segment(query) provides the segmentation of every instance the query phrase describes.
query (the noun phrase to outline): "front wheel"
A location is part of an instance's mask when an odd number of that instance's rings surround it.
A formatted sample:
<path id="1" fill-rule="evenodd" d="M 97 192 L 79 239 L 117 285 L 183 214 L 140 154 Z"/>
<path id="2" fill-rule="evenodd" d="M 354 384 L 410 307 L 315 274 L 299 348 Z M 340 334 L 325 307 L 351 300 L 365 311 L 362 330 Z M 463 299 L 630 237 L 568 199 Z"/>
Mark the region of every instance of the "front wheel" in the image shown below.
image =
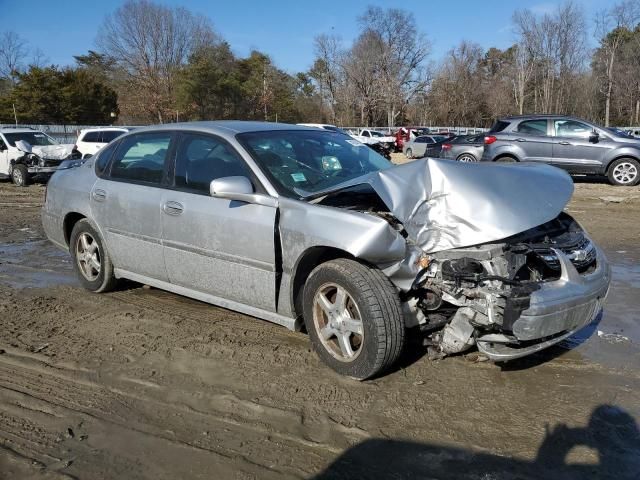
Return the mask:
<path id="1" fill-rule="evenodd" d="M 19 165 L 14 165 L 11 171 L 11 177 L 14 185 L 22 187 L 28 186 L 30 182 L 30 175 L 26 166 L 22 164 L 17 164 Z"/>
<path id="2" fill-rule="evenodd" d="M 82 219 L 76 223 L 72 231 L 70 239 L 70 251 L 73 261 L 74 268 L 83 287 L 90 291 L 97 293 L 102 293 L 111 290 L 115 287 L 117 281 L 114 275 L 112 264 L 101 237 L 88 220 Z"/>
<path id="3" fill-rule="evenodd" d="M 311 273 L 304 287 L 304 321 L 316 352 L 323 361 L 338 373 L 360 380 L 369 378 L 390 368 L 401 354 L 405 339 L 404 320 L 397 291 L 386 276 L 380 271 L 349 259 L 337 259 L 319 265 Z"/>
<path id="4" fill-rule="evenodd" d="M 634 159 L 628 158 L 622 158 L 614 161 L 610 166 L 607 174 L 611 185 L 622 186 L 635 186 L 640 180 L 640 163 Z"/>

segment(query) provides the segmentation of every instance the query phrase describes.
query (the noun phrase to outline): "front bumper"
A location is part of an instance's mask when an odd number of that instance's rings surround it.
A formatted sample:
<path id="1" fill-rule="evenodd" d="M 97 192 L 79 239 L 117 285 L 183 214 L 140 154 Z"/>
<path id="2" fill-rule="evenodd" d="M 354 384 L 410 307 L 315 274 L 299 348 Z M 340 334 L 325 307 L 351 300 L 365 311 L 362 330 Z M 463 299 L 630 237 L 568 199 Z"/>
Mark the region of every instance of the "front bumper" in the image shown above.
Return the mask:
<path id="1" fill-rule="evenodd" d="M 31 166 L 29 167 L 28 168 L 28 172 L 35 175 L 42 174 L 52 174 L 60 168 L 57 166 L 50 166 L 46 167 L 36 166 Z"/>
<path id="2" fill-rule="evenodd" d="M 527 356 L 557 343 L 570 336 L 590 323 L 599 316 L 610 285 L 611 271 L 603 252 L 596 246 L 596 268 L 590 273 L 581 275 L 563 252 L 554 249 L 560 263 L 561 275 L 558 280 L 542 284 L 541 288 L 531 294 L 530 305 L 513 324 L 512 335 L 489 335 L 477 338 L 476 342 L 479 350 L 490 359 L 496 361 L 505 361 Z"/>

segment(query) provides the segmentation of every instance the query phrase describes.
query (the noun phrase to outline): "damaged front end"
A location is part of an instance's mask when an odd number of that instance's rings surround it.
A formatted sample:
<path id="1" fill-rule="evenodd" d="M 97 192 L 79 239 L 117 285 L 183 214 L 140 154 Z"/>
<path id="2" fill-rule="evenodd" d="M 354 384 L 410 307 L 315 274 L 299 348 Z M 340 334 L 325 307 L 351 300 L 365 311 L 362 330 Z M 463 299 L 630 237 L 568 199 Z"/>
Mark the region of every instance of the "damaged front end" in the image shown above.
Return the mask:
<path id="1" fill-rule="evenodd" d="M 600 311 L 609 286 L 610 272 L 603 254 L 571 217 L 563 213 L 551 221 L 500 242 L 450 250 L 429 255 L 422 261 L 429 264 L 420 271 L 412 288 L 404 297 L 412 304 L 416 322 L 427 335 L 428 342 L 436 355 L 447 355 L 462 352 L 477 344 L 479 351 L 494 361 L 510 360 L 528 355 L 560 341 L 591 322 Z"/>
<path id="2" fill-rule="evenodd" d="M 562 211 L 573 193 L 573 181 L 562 170 L 542 165 L 468 165 L 444 160 L 426 159 L 379 172 L 318 198 L 317 204 L 359 211 L 386 220 L 391 230 L 402 236 L 406 243 L 404 260 L 386 262 L 367 257 L 366 252 L 358 256 L 377 265 L 398 288 L 405 310 L 406 326 L 422 329 L 433 355 L 444 356 L 462 352 L 474 346 L 491 360 L 504 361 L 526 356 L 560 341 L 590 323 L 599 313 L 610 284 L 610 269 L 602 252 L 591 240 L 576 221 Z"/>
<path id="3" fill-rule="evenodd" d="M 16 147 L 24 154 L 14 161 L 14 165 L 21 164 L 26 166 L 29 173 L 34 175 L 51 174 L 62 168 L 67 168 L 71 161 L 78 161 L 81 157 L 80 152 L 76 149 L 74 145 L 66 145 L 66 144 L 46 146 L 33 146 L 22 140 L 16 141 Z"/>

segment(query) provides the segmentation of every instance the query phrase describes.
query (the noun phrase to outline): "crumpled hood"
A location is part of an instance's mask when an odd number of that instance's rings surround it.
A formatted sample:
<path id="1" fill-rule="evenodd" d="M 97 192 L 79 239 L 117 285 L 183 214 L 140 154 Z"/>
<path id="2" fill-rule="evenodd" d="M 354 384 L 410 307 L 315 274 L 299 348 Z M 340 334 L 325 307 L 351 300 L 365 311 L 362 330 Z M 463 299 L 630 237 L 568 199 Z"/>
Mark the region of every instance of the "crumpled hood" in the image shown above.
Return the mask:
<path id="1" fill-rule="evenodd" d="M 552 166 L 528 163 L 516 164 L 464 163 L 455 161 L 429 158 L 418 160 L 374 173 L 352 183 L 357 184 L 369 183 L 396 218 L 402 222 L 411 240 L 426 252 L 433 252 L 479 244 L 503 239 L 552 220 L 562 211 L 573 193 L 573 182 L 568 174 Z"/>
<path id="2" fill-rule="evenodd" d="M 17 141 L 16 145 L 19 149 L 28 153 L 33 153 L 42 158 L 55 160 L 56 159 L 65 159 L 71 155 L 74 147 L 74 144 L 63 144 L 43 146 L 34 146 L 24 141 Z"/>

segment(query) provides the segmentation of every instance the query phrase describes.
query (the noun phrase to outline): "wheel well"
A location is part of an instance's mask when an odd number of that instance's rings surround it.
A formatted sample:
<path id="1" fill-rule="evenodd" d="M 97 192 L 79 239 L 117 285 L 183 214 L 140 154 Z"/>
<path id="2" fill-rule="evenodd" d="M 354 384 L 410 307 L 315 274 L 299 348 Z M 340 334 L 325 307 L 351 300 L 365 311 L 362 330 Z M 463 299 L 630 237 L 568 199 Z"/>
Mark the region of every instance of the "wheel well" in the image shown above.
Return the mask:
<path id="1" fill-rule="evenodd" d="M 307 279 L 314 268 L 322 263 L 339 258 L 345 258 L 354 259 L 353 255 L 343 250 L 333 247 L 320 246 L 313 247 L 304 252 L 298 262 L 292 282 L 292 297 L 295 316 L 300 317 L 303 313 L 303 307 L 302 303 L 303 299 L 304 287 Z"/>
<path id="2" fill-rule="evenodd" d="M 67 246 L 69 245 L 71 233 L 76 223 L 80 220 L 86 218 L 85 216 L 79 213 L 75 212 L 71 212 L 66 215 L 63 222 L 63 228 L 65 241 Z"/>
<path id="3" fill-rule="evenodd" d="M 471 153 L 467 152 L 464 152 L 462 153 L 456 157 L 458 159 L 466 155 L 466 156 L 470 156 L 474 158 L 476 158 L 476 156 Z"/>
<path id="4" fill-rule="evenodd" d="M 511 158 L 519 162 L 519 160 L 515 155 L 511 154 L 501 154 L 497 156 L 496 156 L 493 161 L 495 162 L 502 158 Z"/>
<path id="5" fill-rule="evenodd" d="M 640 159 L 627 155 L 620 155 L 610 160 L 607 165 L 605 169 L 605 175 L 608 174 L 610 168 L 613 163 L 617 160 L 624 159 L 629 159 L 637 161 L 635 162 L 640 162 Z"/>

